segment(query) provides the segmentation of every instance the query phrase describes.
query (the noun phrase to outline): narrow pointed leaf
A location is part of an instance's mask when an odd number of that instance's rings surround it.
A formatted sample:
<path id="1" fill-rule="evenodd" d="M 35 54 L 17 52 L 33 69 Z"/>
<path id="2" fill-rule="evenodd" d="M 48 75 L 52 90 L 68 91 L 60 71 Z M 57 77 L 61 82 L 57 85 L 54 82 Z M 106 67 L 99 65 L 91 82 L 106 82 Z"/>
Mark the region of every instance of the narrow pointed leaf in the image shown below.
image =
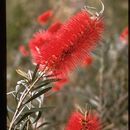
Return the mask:
<path id="1" fill-rule="evenodd" d="M 29 113 L 30 112 L 34 112 L 32 113 L 37 112 L 42 112 L 46 110 L 49 110 L 55 107 L 51 106 L 48 106 L 46 107 L 34 108 L 33 108 L 29 110 L 29 109 L 24 111 L 23 114 Z"/>
<path id="2" fill-rule="evenodd" d="M 22 87 L 26 88 L 22 85 L 24 84 L 20 84 L 18 88 L 17 87 L 16 96 L 17 98 L 20 91 L 21 92 Z"/>
<path id="3" fill-rule="evenodd" d="M 51 109 L 55 107 L 41 107 L 43 108 L 33 108 L 29 110 L 24 111 L 21 116 L 17 121 L 15 124 L 16 126 L 18 124 L 27 117 L 32 114 L 36 112 L 42 112 L 46 110 L 49 110 L 51 108 Z"/>
<path id="4" fill-rule="evenodd" d="M 22 105 L 24 105 L 38 97 L 50 90 L 52 87 L 48 87 L 46 88 L 45 88 L 40 91 L 36 94 L 34 95 L 28 100 Z"/>
<path id="5" fill-rule="evenodd" d="M 38 89 L 49 84 L 53 82 L 56 82 L 62 79 L 48 79 L 44 81 L 43 81 L 40 85 L 33 89 L 34 90 Z"/>
<path id="6" fill-rule="evenodd" d="M 17 120 L 18 121 L 14 124 L 17 125 L 18 124 L 27 117 L 33 113 L 34 112 L 29 112 L 24 114 Z"/>
<path id="7" fill-rule="evenodd" d="M 33 124 L 39 120 L 42 114 L 43 113 L 39 111 L 38 114 L 33 122 Z"/>
<path id="8" fill-rule="evenodd" d="M 27 79 L 28 79 L 28 77 L 27 73 L 26 73 L 23 71 L 19 69 L 16 69 L 16 72 L 23 77 Z"/>
<path id="9" fill-rule="evenodd" d="M 35 69 L 32 77 L 32 81 L 34 81 L 35 77 L 39 67 L 39 65 L 38 63 Z"/>
<path id="10" fill-rule="evenodd" d="M 21 128 L 19 129 L 21 130 L 25 130 L 25 128 L 29 120 L 28 118 L 23 124 Z"/>

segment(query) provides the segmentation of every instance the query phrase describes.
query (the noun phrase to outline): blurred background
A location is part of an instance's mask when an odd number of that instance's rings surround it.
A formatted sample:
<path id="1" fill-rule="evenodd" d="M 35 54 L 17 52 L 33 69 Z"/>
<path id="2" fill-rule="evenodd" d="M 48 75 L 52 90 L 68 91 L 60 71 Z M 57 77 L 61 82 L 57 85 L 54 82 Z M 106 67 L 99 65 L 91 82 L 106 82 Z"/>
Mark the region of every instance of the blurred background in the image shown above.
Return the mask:
<path id="1" fill-rule="evenodd" d="M 74 72 L 70 74 L 68 83 L 59 91 L 45 98 L 45 105 L 51 105 L 56 107 L 52 112 L 45 113 L 44 117 L 48 120 L 52 121 L 52 124 L 44 128 L 44 130 L 63 130 L 68 120 L 70 113 L 75 110 L 75 104 L 77 104 L 82 108 L 86 109 L 86 106 L 90 106 L 92 110 L 98 112 L 100 116 L 103 123 L 103 130 L 128 130 L 128 43 L 127 43 L 120 39 L 121 35 L 123 31 L 128 25 L 128 0 L 102 0 L 105 6 L 105 10 L 103 16 L 105 23 L 105 30 L 103 38 L 101 42 L 102 44 L 98 46 L 94 52 L 90 63 L 79 68 Z M 58 20 L 64 22 L 85 6 L 83 5 L 87 5 L 95 7 L 100 11 L 101 5 L 98 0 L 10 0 L 7 1 L 7 69 L 7 91 L 10 91 L 14 89 L 17 82 L 21 78 L 16 72 L 17 67 L 26 71 L 29 69 L 33 71 L 34 67 L 29 56 L 23 56 L 20 51 L 19 47 L 22 45 L 28 50 L 28 42 L 32 37 L 34 33 L 42 29 L 46 29 L 54 22 Z M 54 17 L 50 21 L 43 25 L 39 25 L 37 21 L 37 17 L 42 13 L 48 10 L 52 10 L 54 13 Z M 14 107 L 15 105 L 14 101 L 8 99 L 8 103 Z"/>

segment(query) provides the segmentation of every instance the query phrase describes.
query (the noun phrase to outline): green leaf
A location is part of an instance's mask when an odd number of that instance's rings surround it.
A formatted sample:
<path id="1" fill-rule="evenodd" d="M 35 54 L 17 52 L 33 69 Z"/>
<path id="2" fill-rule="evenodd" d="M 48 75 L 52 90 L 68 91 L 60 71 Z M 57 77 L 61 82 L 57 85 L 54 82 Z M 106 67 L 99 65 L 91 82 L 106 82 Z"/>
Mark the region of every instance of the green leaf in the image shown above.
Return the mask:
<path id="1" fill-rule="evenodd" d="M 46 107 L 34 108 L 33 108 L 29 110 L 29 109 L 23 112 L 23 113 L 34 112 L 42 112 L 46 110 L 48 110 L 54 108 L 53 106 L 48 106 Z"/>
<path id="2" fill-rule="evenodd" d="M 30 112 L 25 113 L 19 118 L 15 124 L 16 126 L 18 124 L 27 117 L 33 113 L 33 112 L 30 111 Z"/>
<path id="3" fill-rule="evenodd" d="M 23 77 L 27 79 L 28 79 L 28 74 L 25 72 L 19 69 L 16 69 L 16 72 Z"/>
<path id="4" fill-rule="evenodd" d="M 38 89 L 49 84 L 53 82 L 56 82 L 62 79 L 46 79 L 48 80 L 44 80 L 40 85 L 33 89 L 34 90 Z"/>
<path id="5" fill-rule="evenodd" d="M 20 130 L 24 130 L 29 120 L 28 118 L 23 124 L 21 128 L 20 129 Z"/>
<path id="6" fill-rule="evenodd" d="M 40 96 L 50 90 L 52 87 L 49 87 L 45 88 L 40 91 L 36 94 L 34 95 L 28 100 L 22 105 L 24 105 L 36 98 Z"/>
<path id="7" fill-rule="evenodd" d="M 33 108 L 29 110 L 24 111 L 21 116 L 17 121 L 15 124 L 16 125 L 20 123 L 22 121 L 27 117 L 32 114 L 36 112 L 42 112 L 46 110 L 48 110 L 53 108 L 55 107 L 44 107 L 40 108 Z"/>
<path id="8" fill-rule="evenodd" d="M 39 67 L 39 65 L 38 63 L 35 69 L 32 77 L 32 81 L 34 81 L 35 77 Z"/>
<path id="9" fill-rule="evenodd" d="M 33 124 L 39 120 L 42 114 L 43 113 L 39 111 L 38 114 L 33 122 Z"/>
<path id="10" fill-rule="evenodd" d="M 20 84 L 18 88 L 17 86 L 16 97 L 18 97 L 19 92 L 21 92 L 22 87 L 25 88 L 23 85 L 24 84 Z"/>

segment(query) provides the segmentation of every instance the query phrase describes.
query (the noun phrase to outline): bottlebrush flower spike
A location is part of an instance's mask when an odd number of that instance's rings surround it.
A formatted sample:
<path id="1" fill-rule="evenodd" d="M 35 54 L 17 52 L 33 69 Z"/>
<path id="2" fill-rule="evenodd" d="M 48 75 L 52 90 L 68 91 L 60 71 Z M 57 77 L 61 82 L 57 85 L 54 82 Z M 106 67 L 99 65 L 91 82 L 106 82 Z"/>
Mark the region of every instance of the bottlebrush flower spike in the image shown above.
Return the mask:
<path id="1" fill-rule="evenodd" d="M 41 25 L 46 23 L 53 15 L 53 12 L 51 10 L 47 10 L 49 11 L 44 12 L 39 16 L 37 20 L 40 25 L 41 23 Z"/>
<path id="2" fill-rule="evenodd" d="M 89 114 L 85 116 L 78 112 L 73 112 L 69 119 L 69 120 L 65 129 L 66 130 L 101 130 L 101 123 L 99 119 L 96 115 L 92 114 L 89 113 Z"/>
<path id="3" fill-rule="evenodd" d="M 121 34 L 119 38 L 123 43 L 128 44 L 128 27 L 126 27 Z"/>
<path id="4" fill-rule="evenodd" d="M 19 48 L 19 50 L 22 55 L 22 56 L 26 57 L 29 56 L 29 52 L 26 50 L 24 45 L 20 45 Z"/>
<path id="5" fill-rule="evenodd" d="M 46 64 L 47 61 L 48 63 L 48 67 L 54 69 L 64 70 L 64 72 L 68 72 L 70 70 L 74 69 L 76 65 L 77 65 L 82 61 L 83 61 L 87 54 L 89 54 L 95 47 L 101 38 L 102 32 L 103 34 L 104 26 L 101 18 L 96 18 L 98 17 L 92 18 L 91 18 L 89 14 L 85 11 L 81 11 L 64 24 L 62 26 L 56 33 L 57 34 L 53 36 L 48 44 L 42 46 L 41 51 L 41 64 Z"/>
<path id="6" fill-rule="evenodd" d="M 31 41 L 30 45 L 30 49 L 33 50 L 37 50 L 38 53 L 34 53 L 37 51 L 32 51 L 34 60 L 35 58 L 36 63 L 38 63 L 44 66 L 47 64 L 48 65 L 46 66 L 52 70 L 57 70 L 60 72 L 66 73 L 73 69 L 84 61 L 86 57 L 86 55 L 89 55 L 91 51 L 95 48 L 97 44 L 101 39 L 102 34 L 104 29 L 104 24 L 100 16 L 96 12 L 96 15 L 91 16 L 91 14 L 85 10 L 78 13 L 74 16 L 71 18 L 58 29 L 54 35 L 50 35 L 48 40 L 45 42 L 41 40 L 40 43 L 41 44 L 37 43 L 36 39 L 40 39 L 39 38 L 42 39 L 42 34 L 39 36 L 39 34 L 35 36 L 35 38 Z M 48 30 L 47 33 L 51 34 Z"/>

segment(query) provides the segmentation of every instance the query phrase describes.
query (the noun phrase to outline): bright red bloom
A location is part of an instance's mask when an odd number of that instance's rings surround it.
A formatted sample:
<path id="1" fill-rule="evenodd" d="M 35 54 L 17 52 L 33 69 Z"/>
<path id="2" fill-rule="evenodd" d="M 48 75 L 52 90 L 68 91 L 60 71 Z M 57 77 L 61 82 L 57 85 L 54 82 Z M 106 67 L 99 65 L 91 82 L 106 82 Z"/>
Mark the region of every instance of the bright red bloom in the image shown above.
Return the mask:
<path id="1" fill-rule="evenodd" d="M 56 32 L 61 28 L 62 24 L 62 23 L 58 21 L 54 23 L 48 28 L 48 30 L 49 32 L 54 33 Z"/>
<path id="2" fill-rule="evenodd" d="M 22 56 L 26 57 L 29 56 L 29 52 L 26 50 L 24 45 L 20 45 L 19 48 L 19 50 L 22 55 Z"/>
<path id="3" fill-rule="evenodd" d="M 43 30 L 39 32 L 37 32 L 34 36 L 29 42 L 29 47 L 33 58 L 33 62 L 37 64 L 38 63 L 40 63 L 42 55 L 41 57 L 41 49 L 44 44 L 48 44 L 48 43 L 53 35 L 55 34 L 53 33 L 56 33 L 61 26 L 63 24 L 60 22 L 55 22 L 55 23 L 51 25 L 47 31 Z"/>
<path id="4" fill-rule="evenodd" d="M 47 10 L 49 11 L 44 12 L 39 16 L 37 20 L 40 25 L 41 23 L 41 25 L 46 23 L 53 15 L 53 12 L 51 10 Z"/>
<path id="5" fill-rule="evenodd" d="M 50 32 L 46 31 L 42 30 L 44 31 L 37 32 L 34 36 L 29 42 L 29 47 L 33 58 L 33 62 L 37 64 L 41 62 L 41 57 L 42 59 L 41 53 L 41 49 L 43 45 L 48 43 L 50 40 L 52 34 Z"/>
<path id="6" fill-rule="evenodd" d="M 101 123 L 98 117 L 95 115 L 89 113 L 86 117 L 80 113 L 78 112 L 73 112 L 72 115 L 71 115 L 65 130 L 101 130 Z"/>
<path id="7" fill-rule="evenodd" d="M 91 19 L 88 13 L 84 11 L 80 12 L 63 25 L 62 26 L 57 32 L 56 35 L 53 36 L 48 44 L 45 45 L 47 46 L 42 46 L 41 51 L 42 60 L 41 58 L 41 64 L 45 64 L 47 61 L 48 63 L 49 68 L 53 68 L 61 70 L 65 70 L 63 71 L 66 72 L 75 68 L 75 66 L 79 64 L 82 60 L 83 61 L 86 56 L 86 54 L 90 53 L 91 50 L 93 50 L 97 43 L 101 38 L 101 35 L 103 31 L 104 27 L 103 28 L 103 23 L 101 19 Z"/>
<path id="8" fill-rule="evenodd" d="M 128 44 L 128 27 L 126 27 L 121 34 L 120 37 L 119 37 L 122 42 Z"/>
<path id="9" fill-rule="evenodd" d="M 43 65 L 47 64 L 50 69 L 54 70 L 58 70 L 61 72 L 65 73 L 69 71 L 74 69 L 77 66 L 75 65 L 81 64 L 89 53 L 94 49 L 97 44 L 97 43 L 101 38 L 101 33 L 102 35 L 104 29 L 104 25 L 101 19 L 99 18 L 94 18 L 92 19 L 89 14 L 85 11 L 81 11 L 73 17 L 60 27 L 57 32 L 50 36 L 50 39 L 46 42 L 44 42 L 48 44 L 44 44 L 43 40 L 38 48 L 39 53 L 35 54 L 34 58 L 36 62 L 42 65 Z M 34 47 L 36 51 L 37 46 L 36 39 L 39 39 L 40 36 L 38 34 L 31 42 L 30 50 L 31 49 L 32 51 Z"/>

